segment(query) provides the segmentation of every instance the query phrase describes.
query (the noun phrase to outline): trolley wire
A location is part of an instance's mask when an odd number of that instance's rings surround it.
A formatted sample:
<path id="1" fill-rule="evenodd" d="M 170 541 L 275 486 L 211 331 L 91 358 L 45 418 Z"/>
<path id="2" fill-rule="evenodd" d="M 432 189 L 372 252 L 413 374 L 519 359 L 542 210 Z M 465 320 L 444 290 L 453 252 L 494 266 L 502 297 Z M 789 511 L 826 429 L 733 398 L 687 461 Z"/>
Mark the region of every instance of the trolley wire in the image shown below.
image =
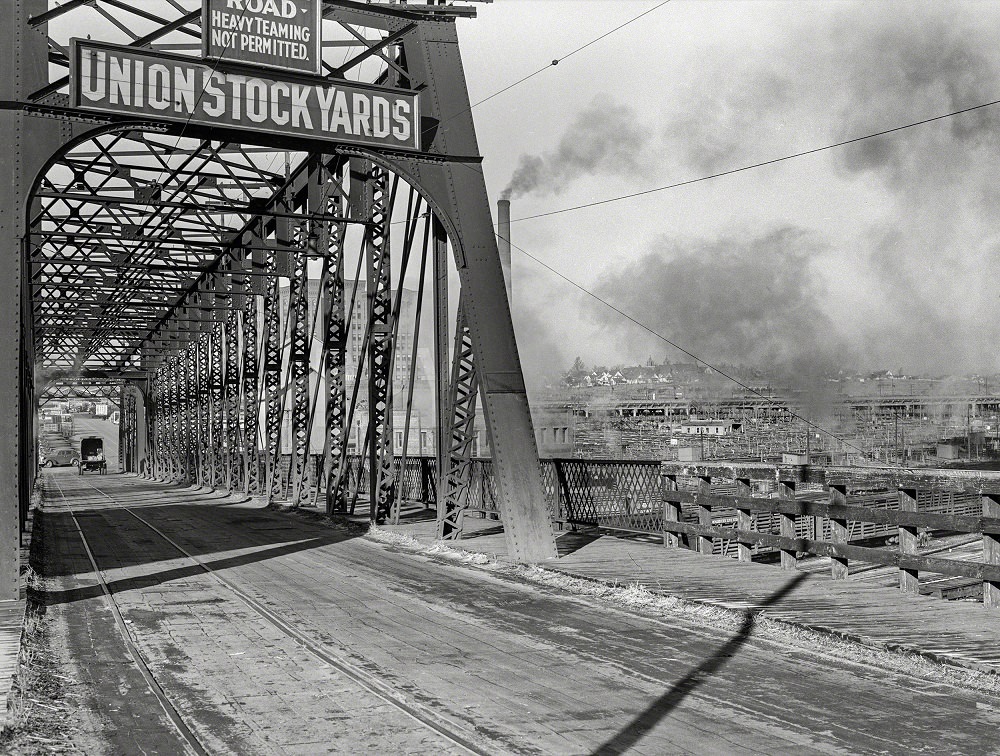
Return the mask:
<path id="1" fill-rule="evenodd" d="M 846 146 L 866 140 L 883 136 L 1000 104 L 1000 100 L 995 100 L 954 111 L 830 144 L 743 166 L 665 185 L 582 204 L 513 219 L 511 223 L 551 216 L 583 209 L 591 208 L 672 189 L 678 188 L 744 172 Z"/>
<path id="2" fill-rule="evenodd" d="M 445 118 L 422 132 L 421 136 L 425 135 L 456 118 L 470 111 L 476 107 L 524 83 L 538 75 L 556 66 L 567 59 L 657 10 L 672 0 L 661 0 L 663 1 L 636 16 L 578 47 L 514 82 L 473 103 L 467 107 Z"/>

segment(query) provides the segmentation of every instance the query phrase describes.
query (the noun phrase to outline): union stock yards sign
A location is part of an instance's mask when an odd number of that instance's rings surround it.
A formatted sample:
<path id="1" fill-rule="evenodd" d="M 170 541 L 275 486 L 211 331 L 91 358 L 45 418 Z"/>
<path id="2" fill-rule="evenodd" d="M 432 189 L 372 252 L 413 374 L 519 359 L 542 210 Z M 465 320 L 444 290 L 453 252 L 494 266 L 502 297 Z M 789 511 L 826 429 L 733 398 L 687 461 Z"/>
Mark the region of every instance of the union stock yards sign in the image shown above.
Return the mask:
<path id="1" fill-rule="evenodd" d="M 263 69 L 243 65 L 237 74 L 231 67 L 220 71 L 217 63 L 207 64 L 187 56 L 153 53 L 110 44 L 74 39 L 71 46 L 70 102 L 72 107 L 173 121 L 383 147 L 392 149 L 419 150 L 419 102 L 416 92 L 339 81 L 332 83 L 311 78 L 282 80 Z M 249 4 L 278 3 L 274 7 L 281 8 L 280 0 L 244 0 Z"/>

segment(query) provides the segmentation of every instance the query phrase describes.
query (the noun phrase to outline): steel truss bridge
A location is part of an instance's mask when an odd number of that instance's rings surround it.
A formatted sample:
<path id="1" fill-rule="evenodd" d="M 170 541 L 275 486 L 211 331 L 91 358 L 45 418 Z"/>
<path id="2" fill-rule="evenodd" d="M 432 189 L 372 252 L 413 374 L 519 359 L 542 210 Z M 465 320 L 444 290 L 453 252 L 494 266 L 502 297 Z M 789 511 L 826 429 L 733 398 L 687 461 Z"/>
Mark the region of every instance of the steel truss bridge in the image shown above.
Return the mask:
<path id="1" fill-rule="evenodd" d="M 402 430 L 404 455 L 421 391 L 424 425 L 431 425 L 440 535 L 459 535 L 470 486 L 476 417 L 482 416 L 492 452 L 494 481 L 512 555 L 532 562 L 556 555 L 456 33 L 456 18 L 475 16 L 474 7 L 322 0 L 322 85 L 361 84 L 418 92 L 422 141 L 419 152 L 203 123 L 91 112 L 69 105 L 70 38 L 84 35 L 137 50 L 197 57 L 202 47 L 201 0 L 63 0 L 6 0 L 0 8 L 0 215 L 4 370 L 0 371 L 3 428 L 0 455 L 0 586 L 2 597 L 17 596 L 19 539 L 35 479 L 34 411 L 46 398 L 89 394 L 121 397 L 121 464 L 126 472 L 299 502 L 322 487 L 330 514 L 347 508 L 348 456 L 363 457 L 373 522 L 399 512 L 394 442 Z"/>

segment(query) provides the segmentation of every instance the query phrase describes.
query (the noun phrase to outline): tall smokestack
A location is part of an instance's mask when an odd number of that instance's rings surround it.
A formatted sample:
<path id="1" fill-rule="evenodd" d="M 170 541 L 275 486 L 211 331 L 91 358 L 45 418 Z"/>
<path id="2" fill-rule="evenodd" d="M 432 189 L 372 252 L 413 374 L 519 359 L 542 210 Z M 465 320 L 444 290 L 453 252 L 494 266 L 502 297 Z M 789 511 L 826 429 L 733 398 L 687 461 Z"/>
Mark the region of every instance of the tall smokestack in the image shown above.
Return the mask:
<path id="1" fill-rule="evenodd" d="M 500 259 L 508 298 L 508 302 L 512 302 L 511 262 L 510 227 L 510 201 L 506 199 L 500 199 L 497 204 L 498 208 L 498 243 Z"/>

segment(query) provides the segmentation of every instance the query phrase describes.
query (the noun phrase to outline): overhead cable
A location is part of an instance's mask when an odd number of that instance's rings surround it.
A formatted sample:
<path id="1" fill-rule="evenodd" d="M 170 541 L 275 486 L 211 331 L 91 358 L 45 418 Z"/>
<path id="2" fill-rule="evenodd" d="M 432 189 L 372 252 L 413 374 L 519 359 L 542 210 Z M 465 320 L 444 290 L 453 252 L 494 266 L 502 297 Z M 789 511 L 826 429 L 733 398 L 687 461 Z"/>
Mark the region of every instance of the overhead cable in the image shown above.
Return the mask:
<path id="1" fill-rule="evenodd" d="M 755 169 L 845 146 L 866 140 L 882 136 L 982 109 L 1000 104 L 1000 99 L 921 120 L 823 146 L 744 166 L 666 185 L 583 204 L 512 219 L 511 223 L 550 216 L 608 204 L 632 198 L 690 185 Z"/>
<path id="2" fill-rule="evenodd" d="M 424 131 L 425 134 L 456 118 L 470 111 L 474 108 L 518 86 L 564 61 L 574 55 L 591 46 L 660 8 L 672 0 L 661 0 L 663 1 L 614 28 L 606 32 L 564 55 L 560 58 L 553 59 L 550 63 L 481 99 L 467 107 L 445 118 L 430 129 Z"/>

